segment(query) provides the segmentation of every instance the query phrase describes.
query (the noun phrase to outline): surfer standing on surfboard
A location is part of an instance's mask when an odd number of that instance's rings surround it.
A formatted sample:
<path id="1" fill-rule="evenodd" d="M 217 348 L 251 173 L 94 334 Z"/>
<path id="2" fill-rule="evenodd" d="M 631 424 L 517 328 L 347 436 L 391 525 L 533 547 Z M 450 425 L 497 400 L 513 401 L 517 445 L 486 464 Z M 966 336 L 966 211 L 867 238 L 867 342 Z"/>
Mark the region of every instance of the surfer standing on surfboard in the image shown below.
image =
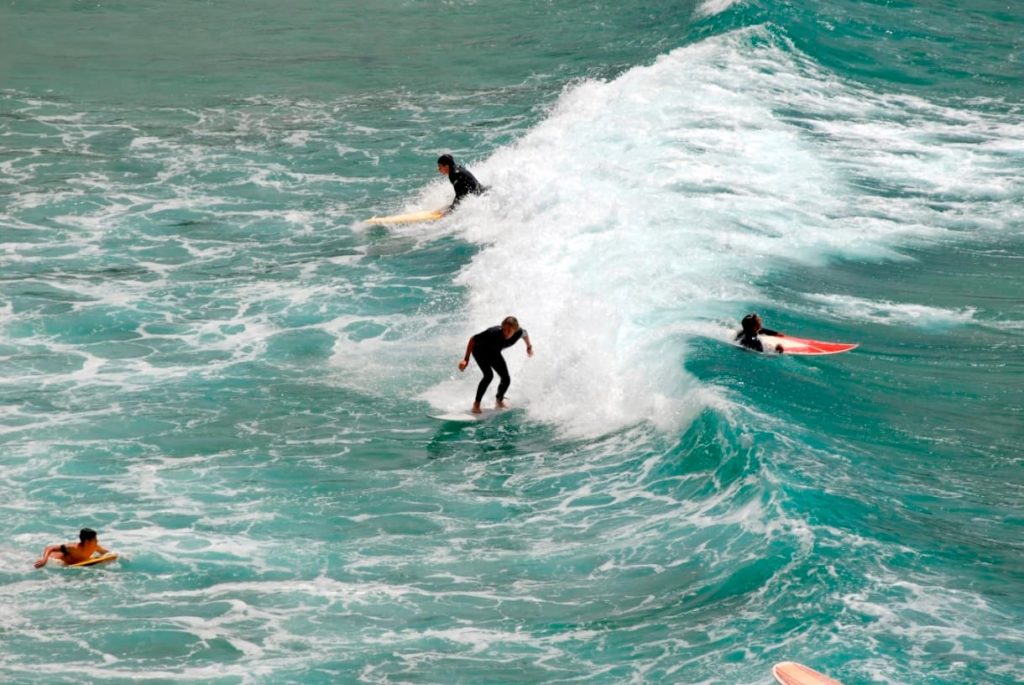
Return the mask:
<path id="1" fill-rule="evenodd" d="M 782 333 L 768 329 L 763 328 L 762 320 L 756 313 L 752 313 L 745 316 L 741 321 L 742 329 L 736 334 L 735 338 L 740 345 L 760 352 L 764 352 L 763 343 L 759 338 L 759 334 L 770 336 L 785 337 Z M 782 354 L 781 345 L 775 350 Z"/>
<path id="2" fill-rule="evenodd" d="M 96 531 L 89 528 L 82 528 L 79 535 L 80 543 L 70 543 L 49 546 L 45 548 L 40 559 L 34 563 L 34 568 L 42 568 L 50 558 L 59 559 L 66 565 L 75 564 L 89 560 L 97 551 L 101 554 L 107 554 L 108 550 L 99 545 Z"/>
<path id="3" fill-rule="evenodd" d="M 468 342 L 464 358 L 459 363 L 458 367 L 461 372 L 467 368 L 471 354 L 484 374 L 478 386 L 472 413 L 478 414 L 483 413 L 480 406 L 482 398 L 493 378 L 494 370 L 498 373 L 500 380 L 496 397 L 496 408 L 507 408 L 504 400 L 505 394 L 510 385 L 510 378 L 507 367 L 502 355 L 502 350 L 515 344 L 521 337 L 526 344 L 528 356 L 533 357 L 533 348 L 526 330 L 521 328 L 517 319 L 513 316 L 507 316 L 500 325 L 489 328 L 471 337 Z"/>
<path id="4" fill-rule="evenodd" d="M 448 177 L 455 191 L 455 199 L 445 213 L 453 211 L 466 195 L 471 194 L 478 195 L 483 193 L 486 189 L 479 182 L 472 173 L 467 170 L 464 166 L 456 164 L 452 155 L 447 153 L 441 155 L 437 161 L 437 168 L 439 173 Z"/>

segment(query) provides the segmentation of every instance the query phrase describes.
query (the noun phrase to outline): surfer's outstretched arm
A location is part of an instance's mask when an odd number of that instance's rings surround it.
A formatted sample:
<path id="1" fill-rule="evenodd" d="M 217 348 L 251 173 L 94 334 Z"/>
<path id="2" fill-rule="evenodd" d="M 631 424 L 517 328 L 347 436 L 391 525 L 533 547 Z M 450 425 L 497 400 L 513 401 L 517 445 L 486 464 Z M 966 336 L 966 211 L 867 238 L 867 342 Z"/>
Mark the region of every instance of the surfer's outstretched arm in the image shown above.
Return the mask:
<path id="1" fill-rule="evenodd" d="M 475 345 L 475 335 L 469 339 L 466 350 L 464 358 L 460 361 L 458 367 L 460 371 L 464 371 L 467 367 L 472 353 Z"/>
<path id="2" fill-rule="evenodd" d="M 34 568 L 41 568 L 46 565 L 47 561 L 53 556 L 57 558 L 62 558 L 61 549 L 62 545 L 52 545 L 45 548 L 40 559 L 34 563 Z"/>
<path id="3" fill-rule="evenodd" d="M 524 332 L 522 339 L 526 343 L 528 356 L 531 357 L 533 356 L 533 349 L 532 344 L 528 335 Z"/>

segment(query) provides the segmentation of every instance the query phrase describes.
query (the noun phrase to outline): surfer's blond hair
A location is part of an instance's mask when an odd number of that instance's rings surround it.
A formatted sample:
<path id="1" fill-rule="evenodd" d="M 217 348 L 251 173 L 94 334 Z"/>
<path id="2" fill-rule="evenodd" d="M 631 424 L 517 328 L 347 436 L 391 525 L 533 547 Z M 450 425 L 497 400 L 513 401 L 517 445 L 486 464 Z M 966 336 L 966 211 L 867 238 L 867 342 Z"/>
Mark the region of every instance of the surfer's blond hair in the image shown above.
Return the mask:
<path id="1" fill-rule="evenodd" d="M 509 325 L 515 330 L 520 330 L 520 325 L 516 317 L 512 316 L 507 316 L 502 322 L 502 326 Z"/>

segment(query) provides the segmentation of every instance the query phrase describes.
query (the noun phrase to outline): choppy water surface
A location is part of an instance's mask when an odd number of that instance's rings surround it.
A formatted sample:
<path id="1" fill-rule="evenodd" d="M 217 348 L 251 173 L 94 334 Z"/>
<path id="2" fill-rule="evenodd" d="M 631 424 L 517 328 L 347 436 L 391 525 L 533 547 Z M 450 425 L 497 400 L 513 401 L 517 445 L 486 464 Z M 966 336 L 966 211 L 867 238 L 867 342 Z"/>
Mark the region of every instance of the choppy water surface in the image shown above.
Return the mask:
<path id="1" fill-rule="evenodd" d="M 1018 683 L 1024 670 L 1024 523 L 1019 445 L 1024 435 L 1024 128 L 1018 70 L 1024 14 L 1003 4 L 703 3 L 304 3 L 289 4 L 13 3 L 0 9 L 0 449 L 0 511 L 10 527 L 7 565 L 0 573 L 0 680 L 12 683 L 106 683 L 570 682 L 769 683 L 771 663 L 796 659 L 851 683 Z M 512 312 L 528 327 L 537 355 L 509 349 L 514 411 L 478 425 L 439 424 L 426 414 L 468 407 L 478 375 L 455 370 L 467 337 Z M 360 223 L 370 215 L 446 204 L 451 192 L 432 164 L 442 150 L 462 157 L 492 190 L 439 223 L 384 229 Z M 753 309 L 790 334 L 862 344 L 846 356 L 795 358 L 749 354 L 728 344 L 737 319 Z M 117 564 L 80 571 L 30 568 L 39 550 L 86 525 L 123 557 Z"/>

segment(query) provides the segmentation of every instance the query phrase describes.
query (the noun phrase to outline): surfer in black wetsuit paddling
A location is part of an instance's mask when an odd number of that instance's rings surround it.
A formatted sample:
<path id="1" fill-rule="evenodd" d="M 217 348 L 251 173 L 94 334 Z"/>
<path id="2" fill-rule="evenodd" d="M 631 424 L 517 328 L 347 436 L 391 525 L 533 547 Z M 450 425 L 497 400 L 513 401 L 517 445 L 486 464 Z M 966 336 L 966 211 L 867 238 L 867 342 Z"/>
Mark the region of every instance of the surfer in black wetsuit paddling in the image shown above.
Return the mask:
<path id="1" fill-rule="evenodd" d="M 504 400 L 505 394 L 510 385 L 510 378 L 505 361 L 502 356 L 502 350 L 515 344 L 521 337 L 526 344 L 528 356 L 533 357 L 533 348 L 527 332 L 519 326 L 518 320 L 512 316 L 507 316 L 500 325 L 489 328 L 471 337 L 468 342 L 465 355 L 458 365 L 459 370 L 463 371 L 467 368 L 471 354 L 484 374 L 478 386 L 472 411 L 477 414 L 481 413 L 481 401 L 486 390 L 493 378 L 494 370 L 499 374 L 500 381 L 496 397 L 496 408 L 507 408 Z"/>
<path id="2" fill-rule="evenodd" d="M 780 337 L 784 337 L 783 333 L 763 328 L 761 319 L 756 313 L 752 313 L 745 316 L 741 321 L 742 329 L 736 334 L 735 339 L 740 345 L 760 352 L 764 351 L 763 342 L 758 338 L 759 334 Z M 777 346 L 775 351 L 782 353 L 782 346 Z"/>
<path id="3" fill-rule="evenodd" d="M 455 199 L 445 213 L 454 210 L 467 194 L 480 195 L 487 189 L 463 166 L 456 164 L 451 154 L 442 154 L 437 161 L 437 167 L 440 174 L 447 176 L 455 191 Z"/>

